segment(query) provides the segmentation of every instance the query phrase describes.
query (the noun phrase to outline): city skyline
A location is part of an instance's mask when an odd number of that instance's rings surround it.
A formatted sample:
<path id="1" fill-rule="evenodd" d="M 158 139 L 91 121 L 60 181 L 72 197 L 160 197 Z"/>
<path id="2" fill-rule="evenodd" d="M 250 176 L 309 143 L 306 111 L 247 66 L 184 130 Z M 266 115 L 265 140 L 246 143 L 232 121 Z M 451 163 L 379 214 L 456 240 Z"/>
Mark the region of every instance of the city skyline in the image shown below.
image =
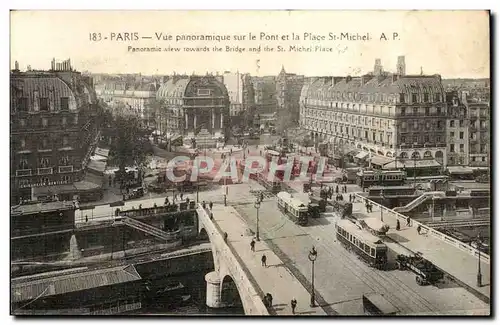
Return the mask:
<path id="1" fill-rule="evenodd" d="M 375 16 L 365 12 L 267 12 L 257 14 L 253 12 L 171 12 L 167 11 L 145 12 L 67 12 L 33 12 L 12 12 L 11 45 L 11 67 L 18 60 L 23 71 L 28 64 L 35 69 L 48 69 L 52 58 L 71 58 L 75 69 L 95 73 L 110 73 L 173 74 L 171 72 L 202 75 L 208 70 L 247 73 L 256 76 L 277 75 L 283 64 L 287 72 L 308 76 L 337 75 L 359 75 L 372 71 L 374 59 L 380 58 L 385 70 L 394 72 L 398 56 L 405 55 L 407 64 L 407 74 L 420 74 L 422 69 L 425 75 L 439 74 L 444 78 L 490 78 L 489 19 L 485 19 L 486 12 L 458 12 L 454 11 L 432 12 L 414 12 L 396 11 L 380 12 Z M 177 53 L 127 53 L 127 46 L 149 47 L 156 46 L 214 46 L 209 42 L 157 42 L 150 40 L 142 40 L 138 42 L 90 42 L 87 37 L 92 31 L 137 33 L 152 36 L 155 32 L 167 34 L 238 34 L 259 33 L 259 29 L 271 34 L 304 33 L 326 34 L 330 31 L 377 35 L 383 32 L 389 37 L 396 30 L 402 40 L 385 42 L 377 41 L 365 42 L 357 41 L 334 43 L 321 43 L 320 46 L 333 46 L 334 53 L 319 52 L 311 53 L 297 52 L 275 53 L 263 52 L 256 54 L 248 52 L 240 53 L 229 52 Z M 316 42 L 253 42 L 239 42 L 240 47 L 263 45 L 305 46 L 320 44 Z M 299 24 L 308 28 L 293 31 L 288 28 Z M 222 47 L 238 44 L 231 42 L 216 44 Z M 164 21 L 176 21 L 166 28 Z M 95 22 L 92 28 L 87 24 L 90 20 Z M 35 30 L 24 26 L 38 26 Z M 227 31 L 228 24 L 232 26 L 231 31 Z M 352 20 L 359 21 L 353 27 Z"/>

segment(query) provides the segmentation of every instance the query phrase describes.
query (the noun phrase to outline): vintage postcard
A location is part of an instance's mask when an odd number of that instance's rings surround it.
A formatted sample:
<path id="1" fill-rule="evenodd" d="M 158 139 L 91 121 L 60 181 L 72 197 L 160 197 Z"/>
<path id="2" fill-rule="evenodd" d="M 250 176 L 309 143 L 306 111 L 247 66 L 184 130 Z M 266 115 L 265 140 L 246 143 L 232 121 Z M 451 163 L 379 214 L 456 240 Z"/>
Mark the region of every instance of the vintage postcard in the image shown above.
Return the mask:
<path id="1" fill-rule="evenodd" d="M 490 316 L 491 310 L 490 208 L 491 204 L 490 12 L 480 11 L 35 11 L 11 10 L 10 67 L 10 315 L 138 315 L 393 316 Z"/>

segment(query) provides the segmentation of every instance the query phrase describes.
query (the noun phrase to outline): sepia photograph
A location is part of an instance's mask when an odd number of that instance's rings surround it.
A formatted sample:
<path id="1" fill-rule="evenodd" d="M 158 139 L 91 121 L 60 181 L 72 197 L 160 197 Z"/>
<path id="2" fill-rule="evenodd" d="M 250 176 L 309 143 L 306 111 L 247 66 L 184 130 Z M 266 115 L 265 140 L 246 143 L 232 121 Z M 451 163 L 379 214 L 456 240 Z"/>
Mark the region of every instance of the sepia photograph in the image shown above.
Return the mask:
<path id="1" fill-rule="evenodd" d="M 10 10 L 10 112 L 10 262 L 10 316 L 224 316 L 351 317 L 491 316 L 491 274 L 492 123 L 490 77 L 490 11 L 413 11 L 270 10 L 266 11 Z"/>

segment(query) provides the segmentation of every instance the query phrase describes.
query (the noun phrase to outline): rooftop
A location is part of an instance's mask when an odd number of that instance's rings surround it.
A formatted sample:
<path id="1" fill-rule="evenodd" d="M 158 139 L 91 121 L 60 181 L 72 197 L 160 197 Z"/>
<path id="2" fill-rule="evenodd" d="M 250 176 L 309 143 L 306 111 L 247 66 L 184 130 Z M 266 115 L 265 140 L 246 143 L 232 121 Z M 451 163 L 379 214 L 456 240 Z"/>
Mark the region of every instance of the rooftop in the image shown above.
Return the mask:
<path id="1" fill-rule="evenodd" d="M 23 205 L 19 205 L 11 207 L 11 215 L 25 215 L 55 211 L 64 210 L 68 210 L 73 209 L 73 203 L 65 201 L 55 201 L 57 202 L 38 203 Z"/>

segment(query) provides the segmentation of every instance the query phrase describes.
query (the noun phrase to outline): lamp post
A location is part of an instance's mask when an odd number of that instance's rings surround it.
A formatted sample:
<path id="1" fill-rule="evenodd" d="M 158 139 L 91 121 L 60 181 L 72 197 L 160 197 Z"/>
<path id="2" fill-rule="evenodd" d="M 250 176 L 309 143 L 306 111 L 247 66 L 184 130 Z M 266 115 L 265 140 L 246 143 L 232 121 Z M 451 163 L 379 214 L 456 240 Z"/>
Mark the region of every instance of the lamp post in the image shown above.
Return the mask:
<path id="1" fill-rule="evenodd" d="M 382 188 L 381 194 L 382 204 L 380 204 L 380 219 L 382 223 L 384 221 L 383 216 L 383 209 L 382 207 L 385 200 L 384 193 L 383 194 L 383 190 Z"/>
<path id="2" fill-rule="evenodd" d="M 317 250 L 316 252 L 314 245 L 309 253 L 308 257 L 312 264 L 312 288 L 310 300 L 310 307 L 316 307 L 315 300 L 315 296 L 314 277 L 314 269 L 315 261 L 317 257 Z"/>
<path id="3" fill-rule="evenodd" d="M 481 243 L 480 237 L 480 233 L 478 233 L 477 240 L 478 259 L 478 264 L 477 281 L 477 285 L 478 287 L 482 287 L 482 281 L 481 264 L 481 252 L 480 248 L 482 244 Z"/>
<path id="4" fill-rule="evenodd" d="M 258 198 L 254 204 L 255 209 L 256 207 L 257 217 L 256 235 L 256 240 L 259 241 L 260 241 L 259 230 L 259 215 L 260 201 Z"/>

